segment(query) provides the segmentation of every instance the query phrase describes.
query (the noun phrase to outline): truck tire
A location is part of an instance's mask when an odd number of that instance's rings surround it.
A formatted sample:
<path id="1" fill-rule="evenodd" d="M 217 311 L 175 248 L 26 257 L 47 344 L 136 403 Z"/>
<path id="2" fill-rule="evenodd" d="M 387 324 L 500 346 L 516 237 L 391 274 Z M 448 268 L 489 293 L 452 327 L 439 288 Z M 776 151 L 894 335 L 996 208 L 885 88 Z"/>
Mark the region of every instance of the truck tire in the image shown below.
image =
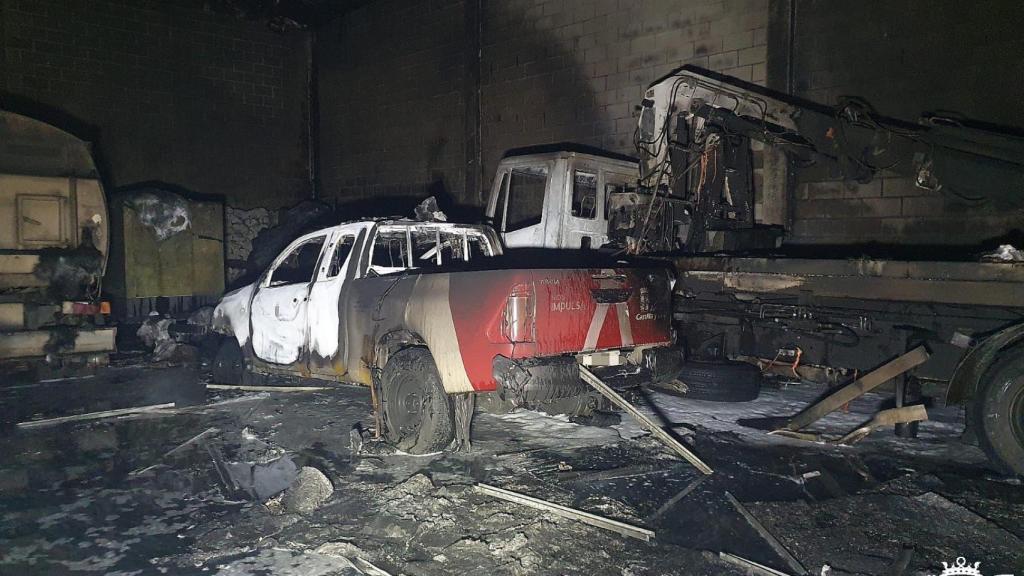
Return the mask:
<path id="1" fill-rule="evenodd" d="M 381 397 L 385 438 L 399 449 L 410 454 L 423 454 L 437 452 L 445 449 L 452 443 L 455 433 L 454 411 L 451 399 L 444 390 L 433 357 L 427 349 L 420 347 L 405 348 L 390 357 L 381 374 Z"/>
<path id="2" fill-rule="evenodd" d="M 1024 347 L 1017 347 L 1003 353 L 1001 358 L 985 373 L 969 410 L 979 443 L 990 459 L 1005 471 L 1020 476 L 1024 476 Z"/>
<path id="3" fill-rule="evenodd" d="M 222 338 L 222 342 L 214 359 L 212 367 L 212 379 L 214 383 L 235 385 L 242 384 L 245 367 L 242 351 L 235 337 L 229 337 Z"/>
<path id="4" fill-rule="evenodd" d="M 720 402 L 746 402 L 757 398 L 761 388 L 763 377 L 759 369 L 751 364 L 733 361 L 723 362 L 709 362 L 691 361 L 683 364 L 676 379 L 687 385 L 687 390 L 684 394 L 666 387 L 665 392 L 690 399 Z"/>

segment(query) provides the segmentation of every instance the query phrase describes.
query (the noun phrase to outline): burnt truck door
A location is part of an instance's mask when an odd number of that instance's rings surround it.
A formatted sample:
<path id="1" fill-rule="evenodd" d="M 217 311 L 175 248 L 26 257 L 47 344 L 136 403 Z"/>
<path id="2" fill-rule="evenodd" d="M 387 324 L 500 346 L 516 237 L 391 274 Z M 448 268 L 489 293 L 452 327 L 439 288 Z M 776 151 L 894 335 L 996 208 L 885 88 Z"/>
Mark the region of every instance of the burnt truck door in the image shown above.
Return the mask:
<path id="1" fill-rule="evenodd" d="M 301 237 L 286 248 L 276 259 L 258 283 L 251 307 L 252 340 L 253 352 L 259 359 L 273 364 L 290 365 L 300 360 L 307 343 L 307 312 L 310 290 L 317 273 L 324 248 L 332 234 L 330 230 L 314 233 Z"/>
<path id="2" fill-rule="evenodd" d="M 496 176 L 495 185 L 493 211 L 489 210 L 496 229 L 509 247 L 526 247 L 545 246 L 549 236 L 557 237 L 561 216 L 560 195 L 548 194 L 549 190 L 560 189 L 564 181 L 556 167 L 555 159 L 525 157 L 521 159 L 506 160 Z"/>
<path id="3" fill-rule="evenodd" d="M 352 285 L 352 281 L 361 277 L 369 239 L 373 236 L 374 223 L 365 223 L 342 224 L 334 229 L 318 269 L 316 278 L 310 290 L 307 308 L 307 320 L 309 344 L 309 370 L 313 374 L 333 379 L 345 375 L 348 370 L 346 364 L 348 345 L 346 335 L 346 319 L 341 310 L 342 303 L 348 301 L 347 294 Z"/>

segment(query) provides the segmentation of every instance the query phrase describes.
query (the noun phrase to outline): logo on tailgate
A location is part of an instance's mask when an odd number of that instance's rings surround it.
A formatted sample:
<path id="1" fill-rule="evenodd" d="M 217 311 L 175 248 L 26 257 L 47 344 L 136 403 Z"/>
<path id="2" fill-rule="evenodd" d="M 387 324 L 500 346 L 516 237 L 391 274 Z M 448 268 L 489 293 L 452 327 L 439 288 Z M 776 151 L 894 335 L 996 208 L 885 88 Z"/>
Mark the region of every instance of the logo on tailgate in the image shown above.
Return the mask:
<path id="1" fill-rule="evenodd" d="M 576 301 L 574 302 L 561 301 L 557 302 L 551 302 L 550 309 L 553 312 L 561 312 L 582 310 L 583 306 L 582 302 Z"/>

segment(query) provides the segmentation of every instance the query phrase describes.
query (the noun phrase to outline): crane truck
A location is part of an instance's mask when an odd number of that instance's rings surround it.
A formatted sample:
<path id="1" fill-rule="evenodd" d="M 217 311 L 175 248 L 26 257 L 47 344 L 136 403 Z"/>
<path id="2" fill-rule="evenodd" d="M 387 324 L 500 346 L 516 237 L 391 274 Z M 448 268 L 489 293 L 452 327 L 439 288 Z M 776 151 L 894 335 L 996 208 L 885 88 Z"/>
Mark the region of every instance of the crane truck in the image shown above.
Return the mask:
<path id="1" fill-rule="evenodd" d="M 950 118 L 929 115 L 918 125 L 881 117 L 857 100 L 829 108 L 698 68 L 684 67 L 651 84 L 641 101 L 635 139 L 638 161 L 597 151 L 566 148 L 510 153 L 499 163 L 485 211 L 509 248 L 609 249 L 670 259 L 676 271 L 674 318 L 689 360 L 753 362 L 770 371 L 782 367 L 790 376 L 833 383 L 872 369 L 922 345 L 932 352 L 928 360 L 893 380 L 895 405 L 932 401 L 966 405 L 967 429 L 997 467 L 1024 476 L 1024 262 L 939 258 L 878 258 L 865 256 L 861 247 L 796 250 L 785 242 L 787 223 L 784 209 L 795 166 L 821 166 L 850 180 L 866 182 L 884 172 L 908 175 L 916 186 L 939 193 L 989 199 L 1005 206 L 1019 206 L 1024 198 L 1024 140 L 1003 133 L 967 127 Z M 901 426 L 896 433 L 913 436 L 914 426 Z M 755 164 L 763 166 L 755 180 Z"/>

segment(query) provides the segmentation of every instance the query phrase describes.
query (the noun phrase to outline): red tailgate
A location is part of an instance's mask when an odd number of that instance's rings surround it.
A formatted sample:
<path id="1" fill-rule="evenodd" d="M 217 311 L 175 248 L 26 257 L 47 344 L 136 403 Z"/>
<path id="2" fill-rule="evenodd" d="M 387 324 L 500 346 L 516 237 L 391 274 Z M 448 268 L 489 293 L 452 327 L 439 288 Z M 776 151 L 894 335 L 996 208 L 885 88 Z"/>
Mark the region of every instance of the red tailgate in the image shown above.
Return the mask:
<path id="1" fill-rule="evenodd" d="M 494 356 L 501 355 L 511 358 L 531 358 L 655 344 L 671 343 L 671 292 L 667 271 L 660 269 L 622 269 L 517 269 L 456 273 L 451 275 L 449 302 L 464 366 L 474 388 L 478 390 L 493 390 L 495 386 L 491 369 Z"/>

